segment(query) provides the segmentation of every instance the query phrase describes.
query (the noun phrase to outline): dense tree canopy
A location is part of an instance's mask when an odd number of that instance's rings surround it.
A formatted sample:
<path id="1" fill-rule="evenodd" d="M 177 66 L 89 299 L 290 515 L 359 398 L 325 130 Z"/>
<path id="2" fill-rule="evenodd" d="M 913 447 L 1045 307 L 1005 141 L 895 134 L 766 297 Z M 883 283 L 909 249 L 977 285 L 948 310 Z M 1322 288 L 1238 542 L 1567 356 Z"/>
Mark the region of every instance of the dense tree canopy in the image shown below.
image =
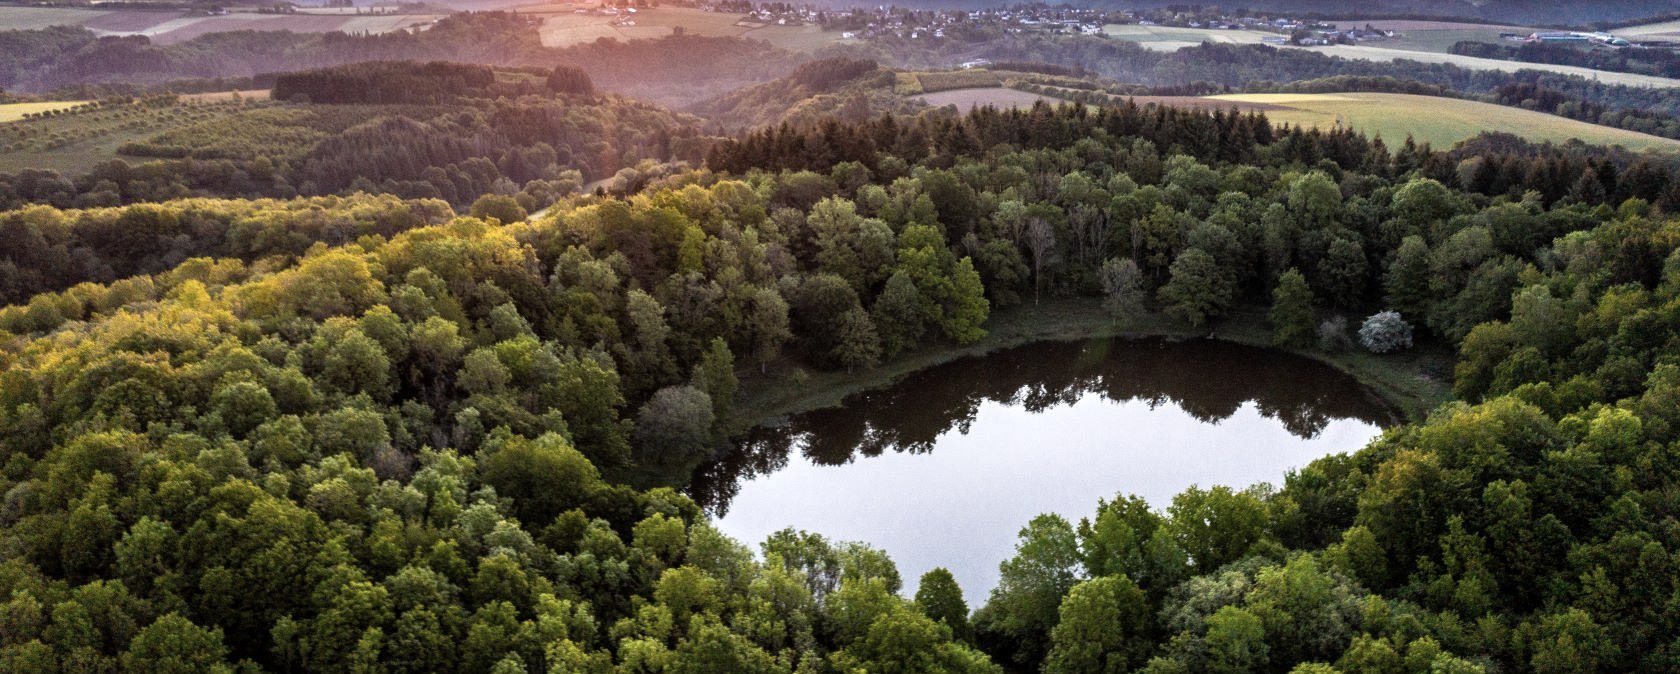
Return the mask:
<path id="1" fill-rule="evenodd" d="M 570 196 L 536 219 L 503 221 L 504 202 L 460 218 L 439 204 L 363 197 L 236 205 L 198 201 L 69 212 L 39 205 L 3 214 L 0 223 L 32 252 L 91 265 L 68 271 L 19 255 L 5 261 L 9 306 L 0 309 L 0 670 L 179 670 L 218 665 L 275 671 L 1001 671 L 1000 665 L 1045 671 L 1414 672 L 1666 671 L 1677 662 L 1675 443 L 1680 441 L 1680 372 L 1673 326 L 1680 311 L 1680 248 L 1672 180 L 1627 180 L 1636 168 L 1553 148 L 1479 157 L 1500 167 L 1490 182 L 1456 156 L 1407 145 L 1396 151 L 1352 133 L 1273 129 L 1261 116 L 1129 108 L 1044 107 L 766 129 L 717 148 L 709 168 L 656 177 L 631 196 Z M 858 370 L 910 350 L 982 340 L 990 313 L 1038 297 L 1106 295 L 1126 312 L 1157 312 L 1199 326 L 1234 308 L 1267 307 L 1290 344 L 1316 315 L 1362 317 L 1395 309 L 1425 343 L 1457 349 L 1456 401 L 1353 452 L 1319 459 L 1275 486 L 1190 488 L 1161 510 L 1121 495 L 1078 523 L 1051 514 L 1029 521 L 997 587 L 973 615 L 948 577 L 924 576 L 913 600 L 884 552 L 789 529 L 752 550 L 717 533 L 690 499 L 671 489 L 737 432 L 738 364 Z"/>

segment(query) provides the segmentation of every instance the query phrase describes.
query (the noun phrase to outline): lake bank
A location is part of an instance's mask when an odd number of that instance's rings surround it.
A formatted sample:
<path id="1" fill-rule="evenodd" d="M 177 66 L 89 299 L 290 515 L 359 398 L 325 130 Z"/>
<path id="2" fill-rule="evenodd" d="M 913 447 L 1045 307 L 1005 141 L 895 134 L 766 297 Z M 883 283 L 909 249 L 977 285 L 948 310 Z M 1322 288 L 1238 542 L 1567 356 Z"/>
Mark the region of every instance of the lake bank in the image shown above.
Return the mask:
<path id="1" fill-rule="evenodd" d="M 1070 341 L 1107 338 L 1209 338 L 1282 351 L 1326 363 L 1352 376 L 1398 410 L 1407 421 L 1420 421 L 1439 405 L 1451 400 L 1451 374 L 1455 355 L 1447 349 L 1427 345 L 1397 354 L 1373 355 L 1354 345 L 1337 352 L 1275 348 L 1271 343 L 1271 330 L 1264 307 L 1244 307 L 1205 327 L 1196 330 L 1157 312 L 1120 324 L 1109 317 L 1098 300 L 1080 298 L 1021 305 L 995 312 L 987 323 L 988 336 L 969 346 L 945 344 L 928 346 L 903 355 L 872 369 L 853 372 L 804 370 L 786 359 L 773 364 L 762 376 L 756 368 L 743 372 L 736 414 L 753 425 L 791 414 L 841 405 L 854 394 L 888 386 L 908 375 L 961 358 L 985 355 L 1003 349 L 1044 341 Z"/>

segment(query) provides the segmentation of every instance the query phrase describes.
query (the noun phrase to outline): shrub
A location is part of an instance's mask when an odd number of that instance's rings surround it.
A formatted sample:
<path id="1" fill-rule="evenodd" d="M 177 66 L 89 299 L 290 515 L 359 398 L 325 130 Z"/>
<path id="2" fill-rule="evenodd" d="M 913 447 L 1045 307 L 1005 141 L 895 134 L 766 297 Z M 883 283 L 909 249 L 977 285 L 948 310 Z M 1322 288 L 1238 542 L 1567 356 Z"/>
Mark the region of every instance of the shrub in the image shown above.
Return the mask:
<path id="1" fill-rule="evenodd" d="M 1405 322 L 1398 312 L 1390 310 L 1374 314 L 1366 319 L 1359 331 L 1360 342 L 1369 351 L 1380 354 L 1410 348 L 1412 344 L 1412 326 Z"/>
<path id="2" fill-rule="evenodd" d="M 1339 351 L 1347 345 L 1348 341 L 1347 333 L 1348 325 L 1345 317 L 1337 315 L 1326 319 L 1319 324 L 1317 335 L 1320 349 L 1326 351 Z"/>

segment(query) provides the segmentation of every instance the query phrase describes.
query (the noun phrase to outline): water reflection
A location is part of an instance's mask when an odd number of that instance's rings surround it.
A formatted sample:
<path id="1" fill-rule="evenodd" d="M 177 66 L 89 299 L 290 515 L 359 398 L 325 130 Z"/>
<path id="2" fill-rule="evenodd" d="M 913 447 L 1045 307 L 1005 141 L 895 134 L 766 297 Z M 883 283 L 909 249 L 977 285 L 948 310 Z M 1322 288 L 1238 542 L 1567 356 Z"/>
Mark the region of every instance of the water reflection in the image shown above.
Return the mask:
<path id="1" fill-rule="evenodd" d="M 1172 407 L 1203 424 L 1218 424 L 1248 406 L 1303 441 L 1317 439 L 1333 420 L 1349 420 L 1372 430 L 1397 420 L 1392 410 L 1352 378 L 1318 362 L 1273 351 L 1212 340 L 1099 340 L 1084 342 L 1049 342 L 1008 350 L 980 358 L 965 359 L 914 374 L 892 387 L 855 396 L 842 407 L 810 412 L 753 431 L 732 454 L 699 470 L 690 486 L 690 493 L 717 517 L 725 518 L 744 484 L 775 478 L 795 452 L 815 466 L 839 466 L 890 452 L 916 454 L 932 452 L 952 431 L 968 436 L 984 406 L 1000 406 L 1035 414 L 1092 400 L 1139 404 L 1150 410 Z M 1069 423 L 1063 432 L 1035 439 L 1034 444 L 1065 445 L 1089 441 L 1090 429 Z M 1146 434 L 1160 431 L 1152 425 L 1170 422 L 1165 418 L 1124 429 L 1103 428 L 1104 432 Z M 1252 480 L 1276 480 L 1280 474 L 1252 476 Z M 1132 486 L 1117 483 L 1110 493 Z"/>

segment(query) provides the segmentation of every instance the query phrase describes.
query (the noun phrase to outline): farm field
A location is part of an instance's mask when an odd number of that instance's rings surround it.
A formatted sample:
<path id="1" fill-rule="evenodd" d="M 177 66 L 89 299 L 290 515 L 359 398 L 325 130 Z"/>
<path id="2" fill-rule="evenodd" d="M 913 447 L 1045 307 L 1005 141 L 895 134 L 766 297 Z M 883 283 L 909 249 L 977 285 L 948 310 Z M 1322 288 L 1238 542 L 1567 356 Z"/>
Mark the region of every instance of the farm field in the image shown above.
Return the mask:
<path id="1" fill-rule="evenodd" d="M 1615 35 L 1632 40 L 1657 41 L 1680 41 L 1680 20 L 1667 21 L 1623 28 L 1610 31 Z"/>
<path id="2" fill-rule="evenodd" d="M 1264 37 L 1276 37 L 1276 33 L 1248 30 L 1206 29 L 1160 26 L 1146 26 L 1134 24 L 1111 24 L 1103 26 L 1103 34 L 1111 38 L 1137 43 L 1147 48 L 1159 51 L 1175 51 L 1179 48 L 1198 45 L 1204 42 L 1242 44 L 1259 44 Z"/>
<path id="3" fill-rule="evenodd" d="M 19 119 L 0 124 L 0 172 L 15 172 L 27 169 L 50 169 L 69 175 L 84 173 L 100 163 L 117 157 L 119 148 L 128 143 L 145 140 L 172 129 L 228 118 L 246 109 L 248 105 L 230 102 L 193 102 L 164 106 L 133 105 L 100 107 L 42 119 Z M 63 107 L 72 103 L 54 103 L 49 105 Z"/>
<path id="4" fill-rule="evenodd" d="M 82 25 L 86 22 L 117 12 L 98 10 L 63 8 L 4 6 L 0 8 L 0 25 L 9 30 L 32 30 L 61 25 Z M 146 12 L 155 16 L 175 16 L 175 14 L 165 14 L 157 12 Z"/>
<path id="5" fill-rule="evenodd" d="M 52 110 L 60 110 L 69 108 L 88 102 L 86 101 L 51 101 L 47 102 L 37 102 L 0 104 L 0 123 L 12 122 L 24 119 L 25 115 Z"/>
<path id="6" fill-rule="evenodd" d="M 811 52 L 839 41 L 840 32 L 824 32 L 815 23 L 801 26 L 791 26 L 769 25 L 749 30 L 742 35 L 747 38 L 766 41 L 774 46 L 791 50 Z"/>
<path id="7" fill-rule="evenodd" d="M 921 95 L 913 97 L 935 107 L 954 105 L 960 111 L 966 111 L 972 108 L 989 105 L 1000 108 L 1021 108 L 1030 107 L 1040 100 L 1053 104 L 1059 104 L 1067 101 L 1033 93 L 1002 87 L 990 87 L 988 88 L 956 89 Z"/>
<path id="8" fill-rule="evenodd" d="M 1561 143 L 1576 138 L 1590 144 L 1621 145 L 1635 151 L 1648 149 L 1680 153 L 1680 142 L 1636 132 L 1595 125 L 1539 112 L 1473 101 L 1406 94 L 1364 93 L 1335 94 L 1239 94 L 1207 97 L 1211 100 L 1270 106 L 1264 111 L 1273 122 L 1329 129 L 1344 124 L 1369 135 L 1380 135 L 1394 147 L 1408 135 L 1442 149 L 1486 131 L 1511 133 L 1529 140 Z"/>
<path id="9" fill-rule="evenodd" d="M 265 101 L 270 99 L 271 89 L 253 89 L 251 90 L 213 92 L 194 94 L 185 94 L 180 96 L 181 99 L 186 100 L 205 102 L 222 102 L 240 99 L 250 101 Z"/>
<path id="10" fill-rule="evenodd" d="M 313 12 L 292 14 L 266 14 L 251 12 L 237 12 L 216 16 L 187 16 L 184 12 L 133 9 L 95 10 L 9 6 L 0 6 L 0 26 L 9 29 L 37 29 L 60 25 L 82 26 L 101 35 L 117 36 L 142 35 L 160 44 L 180 43 L 208 33 L 242 30 L 309 32 L 354 32 L 381 33 L 428 25 L 444 15 L 440 13 L 424 14 L 364 15 Z"/>
<path id="11" fill-rule="evenodd" d="M 1369 25 L 1377 29 L 1396 31 L 1398 35 L 1394 38 L 1375 40 L 1363 43 L 1368 46 L 1400 50 L 1446 53 L 1453 44 L 1463 40 L 1499 42 L 1501 33 L 1518 33 L 1526 35 L 1537 30 L 1529 27 L 1441 21 L 1371 19 L 1333 19 L 1326 21 L 1342 29 L 1361 28 Z"/>
<path id="12" fill-rule="evenodd" d="M 1375 61 L 1389 61 L 1405 59 L 1429 63 L 1448 63 L 1469 69 L 1514 72 L 1520 70 L 1542 70 L 1568 75 L 1575 75 L 1606 83 L 1643 87 L 1680 87 L 1680 79 L 1627 73 L 1607 72 L 1574 66 L 1531 63 L 1472 57 L 1459 55 L 1387 48 L 1370 45 L 1331 45 L 1333 46 L 1297 47 L 1351 59 L 1365 59 Z"/>
<path id="13" fill-rule="evenodd" d="M 976 90 L 1001 87 L 1004 83 L 997 74 L 986 70 L 957 70 L 950 71 L 916 72 L 900 73 L 902 91 L 910 93 L 931 93 L 949 90 L 964 89 Z"/>

